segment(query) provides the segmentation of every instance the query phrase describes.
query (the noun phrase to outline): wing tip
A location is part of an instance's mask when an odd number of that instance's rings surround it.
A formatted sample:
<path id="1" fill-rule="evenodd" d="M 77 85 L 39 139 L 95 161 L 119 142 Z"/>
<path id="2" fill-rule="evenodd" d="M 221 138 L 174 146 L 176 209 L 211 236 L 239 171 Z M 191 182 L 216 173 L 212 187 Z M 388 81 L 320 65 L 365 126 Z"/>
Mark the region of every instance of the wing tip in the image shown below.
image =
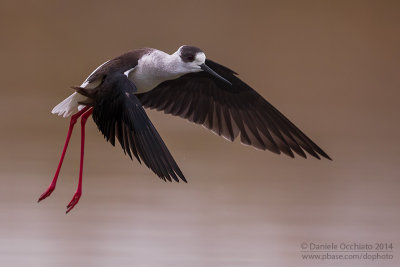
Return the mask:
<path id="1" fill-rule="evenodd" d="M 329 155 L 324 152 L 319 154 L 324 157 L 324 158 L 329 160 L 332 161 L 334 160 L 329 156 Z"/>
<path id="2" fill-rule="evenodd" d="M 183 183 L 188 183 L 185 177 L 186 176 L 181 175 L 177 172 L 172 173 L 174 174 L 169 173 L 168 176 L 164 175 L 158 175 L 162 180 L 172 182 L 174 181 L 178 183 L 181 181 L 185 182 Z"/>
<path id="3" fill-rule="evenodd" d="M 183 176 L 179 176 L 183 182 L 187 184 L 188 182 L 184 176 L 182 175 Z"/>
<path id="4" fill-rule="evenodd" d="M 314 158 L 319 160 L 323 160 L 321 159 L 324 158 L 328 160 L 333 161 L 333 159 L 327 154 L 325 152 L 321 150 L 322 151 L 314 151 L 316 150 L 312 151 L 315 153 L 309 153 L 308 151 L 308 154 L 312 156 Z M 307 154 L 301 154 L 297 153 L 297 155 L 301 156 L 302 158 L 307 159 Z"/>

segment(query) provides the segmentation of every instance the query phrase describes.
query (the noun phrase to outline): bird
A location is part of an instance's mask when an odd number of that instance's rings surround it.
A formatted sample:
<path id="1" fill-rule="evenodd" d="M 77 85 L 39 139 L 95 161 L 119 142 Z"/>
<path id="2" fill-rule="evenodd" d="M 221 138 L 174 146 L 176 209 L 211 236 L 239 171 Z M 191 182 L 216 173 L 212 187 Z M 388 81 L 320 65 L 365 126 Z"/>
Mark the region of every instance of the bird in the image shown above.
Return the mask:
<path id="1" fill-rule="evenodd" d="M 142 48 L 130 51 L 103 63 L 92 72 L 80 86 L 73 86 L 74 92 L 53 108 L 52 113 L 65 117 L 71 117 L 66 139 L 54 177 L 48 188 L 39 198 L 38 202 L 48 197 L 54 191 L 74 126 L 81 118 L 81 149 L 78 187 L 72 199 L 67 206 L 66 214 L 75 207 L 81 197 L 85 140 L 85 125 L 90 115 L 104 138 L 114 146 L 117 138 L 124 153 L 144 164 L 164 181 L 188 182 L 143 108 L 153 109 L 184 118 L 207 128 L 231 142 L 240 137 L 241 143 L 262 150 L 268 150 L 278 154 L 282 153 L 293 158 L 296 154 L 304 158 L 308 157 L 305 152 L 317 159 L 325 158 L 331 160 L 327 154 L 288 119 L 262 96 L 238 77 L 236 72 L 208 58 L 200 48 L 188 45 L 181 45 L 176 52 L 170 54 L 153 48 Z"/>

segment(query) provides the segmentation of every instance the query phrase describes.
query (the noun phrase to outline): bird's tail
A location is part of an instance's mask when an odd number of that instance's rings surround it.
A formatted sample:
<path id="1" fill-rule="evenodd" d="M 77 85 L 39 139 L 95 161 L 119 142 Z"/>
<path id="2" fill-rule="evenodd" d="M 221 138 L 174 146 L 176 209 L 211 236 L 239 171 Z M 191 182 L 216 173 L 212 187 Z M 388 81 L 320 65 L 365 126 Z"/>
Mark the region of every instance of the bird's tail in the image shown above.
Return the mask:
<path id="1" fill-rule="evenodd" d="M 74 113 L 74 112 L 83 108 L 84 106 L 81 105 L 77 102 L 83 102 L 86 98 L 86 97 L 75 92 L 61 102 L 52 109 L 51 113 L 59 115 L 59 116 L 68 117 Z"/>

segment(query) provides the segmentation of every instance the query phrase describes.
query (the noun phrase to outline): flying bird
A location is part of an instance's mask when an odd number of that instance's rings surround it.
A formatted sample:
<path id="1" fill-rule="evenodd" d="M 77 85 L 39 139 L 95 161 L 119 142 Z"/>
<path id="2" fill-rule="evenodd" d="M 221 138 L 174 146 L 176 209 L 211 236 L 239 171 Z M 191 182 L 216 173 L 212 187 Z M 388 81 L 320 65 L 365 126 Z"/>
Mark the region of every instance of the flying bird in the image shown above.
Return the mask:
<path id="1" fill-rule="evenodd" d="M 305 158 L 307 153 L 316 158 L 330 158 L 326 153 L 256 91 L 238 78 L 237 73 L 226 67 L 206 58 L 205 53 L 198 47 L 183 45 L 173 54 L 150 48 L 137 49 L 105 62 L 93 71 L 81 85 L 73 88 L 75 92 L 53 108 L 52 113 L 65 117 L 71 116 L 67 137 L 55 175 L 48 189 L 40 197 L 38 202 L 48 197 L 54 190 L 75 123 L 81 118 L 81 147 L 79 181 L 77 189 L 67 208 L 67 214 L 78 202 L 82 193 L 82 179 L 86 121 L 91 116 L 105 139 L 114 146 L 117 138 L 125 154 L 142 162 L 163 180 L 187 181 L 186 179 L 157 131 L 145 112 L 144 108 L 156 109 L 165 113 L 175 115 L 204 126 L 232 142 L 239 136 L 242 143 L 263 150 L 269 150 L 278 154 L 283 153 L 294 158 L 294 152 Z"/>

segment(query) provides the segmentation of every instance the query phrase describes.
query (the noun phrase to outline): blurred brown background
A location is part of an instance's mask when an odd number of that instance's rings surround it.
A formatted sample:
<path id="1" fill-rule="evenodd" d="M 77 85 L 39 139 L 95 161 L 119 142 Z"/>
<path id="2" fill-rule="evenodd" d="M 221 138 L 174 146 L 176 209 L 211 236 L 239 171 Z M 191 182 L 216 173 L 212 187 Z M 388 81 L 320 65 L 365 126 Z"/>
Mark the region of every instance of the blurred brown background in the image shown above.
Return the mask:
<path id="1" fill-rule="evenodd" d="M 400 244 L 399 102 L 400 74 L 400 3 L 395 1 L 87 1 L 2 1 L 0 5 L 1 54 L 0 77 L 1 150 L 0 155 L 0 266 L 348 266 L 399 266 Z M 91 119 L 88 124 L 83 193 L 80 203 L 70 214 L 65 215 L 65 206 L 71 199 L 77 185 L 79 164 L 79 126 L 75 130 L 61 173 L 57 189 L 50 198 L 37 205 L 36 200 L 51 181 L 59 159 L 69 121 L 50 114 L 52 107 L 72 92 L 70 86 L 80 84 L 93 69 L 103 62 L 128 50 L 147 46 L 173 53 L 182 44 L 195 45 L 203 49 L 208 57 L 230 67 L 285 114 L 329 154 L 335 160 L 292 159 L 225 141 L 202 127 L 165 114 L 147 111 L 188 179 L 188 184 L 164 183 L 146 168 L 124 156 L 120 147 L 116 149 L 104 141 Z M 359 260 L 314 261 L 301 259 L 301 242 L 329 243 L 334 242 L 390 242 L 394 244 L 394 259 L 377 261 Z"/>

